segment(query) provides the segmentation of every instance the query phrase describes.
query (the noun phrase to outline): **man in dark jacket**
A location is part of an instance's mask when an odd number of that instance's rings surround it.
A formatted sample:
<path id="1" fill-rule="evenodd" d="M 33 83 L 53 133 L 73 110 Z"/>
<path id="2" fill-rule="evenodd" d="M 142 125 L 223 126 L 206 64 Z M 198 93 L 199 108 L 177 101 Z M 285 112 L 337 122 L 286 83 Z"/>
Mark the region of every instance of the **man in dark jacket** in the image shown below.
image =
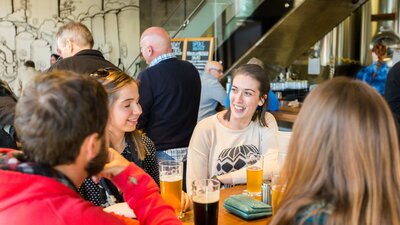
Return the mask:
<path id="1" fill-rule="evenodd" d="M 199 74 L 195 67 L 189 62 L 177 59 L 173 53 L 169 35 L 162 27 L 150 27 L 142 33 L 140 44 L 141 48 L 141 52 L 149 67 L 139 74 L 139 89 L 140 97 L 139 101 L 144 111 L 139 119 L 139 127 L 144 129 L 148 136 L 154 141 L 157 151 L 157 156 L 159 160 L 168 159 L 173 159 L 181 161 L 186 161 L 187 149 L 192 133 L 197 122 L 197 118 L 200 98 L 201 86 Z"/>
<path id="2" fill-rule="evenodd" d="M 7 82 L 0 80 L 0 147 L 11 148 L 17 148 L 17 142 L 15 132 L 13 125 L 14 124 L 15 108 L 17 101 L 16 97 L 9 86 Z"/>
<path id="3" fill-rule="evenodd" d="M 110 62 L 106 60 L 100 51 L 92 49 L 94 43 L 92 35 L 88 28 L 84 24 L 77 22 L 70 22 L 61 27 L 56 35 L 57 41 L 58 50 L 62 59 L 57 61 L 55 64 L 50 67 L 48 71 L 57 70 L 68 70 L 76 72 L 81 74 L 86 73 L 91 73 L 99 69 L 109 67 L 118 68 Z"/>
<path id="4" fill-rule="evenodd" d="M 386 83 L 384 96 L 388 103 L 392 111 L 394 116 L 397 123 L 398 136 L 400 137 L 400 84 L 400 62 L 397 62 L 389 71 Z"/>

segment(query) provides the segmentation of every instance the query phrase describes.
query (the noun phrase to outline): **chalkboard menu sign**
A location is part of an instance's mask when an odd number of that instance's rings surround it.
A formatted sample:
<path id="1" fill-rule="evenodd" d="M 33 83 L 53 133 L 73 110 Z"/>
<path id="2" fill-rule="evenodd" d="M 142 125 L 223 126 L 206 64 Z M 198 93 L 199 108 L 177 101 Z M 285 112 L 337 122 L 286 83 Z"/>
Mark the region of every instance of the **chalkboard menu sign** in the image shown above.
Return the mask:
<path id="1" fill-rule="evenodd" d="M 185 51 L 184 46 L 185 48 L 185 39 L 183 38 L 174 38 L 176 39 L 172 39 L 171 42 L 173 52 L 178 59 L 184 59 L 184 55 Z"/>
<path id="2" fill-rule="evenodd" d="M 211 60 L 213 55 L 214 41 L 213 37 L 207 37 L 203 38 L 182 38 L 172 39 L 172 45 L 173 51 L 178 58 L 191 62 L 199 71 L 203 71 L 206 63 Z"/>

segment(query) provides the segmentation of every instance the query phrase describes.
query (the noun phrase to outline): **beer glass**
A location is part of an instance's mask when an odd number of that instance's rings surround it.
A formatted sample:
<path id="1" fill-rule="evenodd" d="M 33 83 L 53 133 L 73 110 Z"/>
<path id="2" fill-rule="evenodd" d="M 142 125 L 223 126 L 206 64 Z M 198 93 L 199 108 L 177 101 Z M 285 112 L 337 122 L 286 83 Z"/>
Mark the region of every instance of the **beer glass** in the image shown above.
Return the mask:
<path id="1" fill-rule="evenodd" d="M 285 186 L 283 185 L 282 184 L 280 180 L 280 175 L 273 175 L 271 182 L 271 190 L 272 194 L 271 195 L 272 199 L 271 203 L 272 201 L 271 207 L 272 205 L 272 214 L 274 215 L 277 207 L 280 203 L 285 190 Z"/>
<path id="2" fill-rule="evenodd" d="M 263 175 L 263 170 L 264 156 L 259 154 L 253 154 L 251 153 L 246 155 L 246 164 L 247 186 L 247 192 L 249 196 L 260 196 L 261 194 L 261 190 Z"/>
<path id="3" fill-rule="evenodd" d="M 284 165 L 286 159 L 287 153 L 285 152 L 279 152 L 278 155 L 278 161 L 279 171 L 281 171 Z"/>
<path id="4" fill-rule="evenodd" d="M 202 179 L 193 181 L 192 186 L 192 196 L 194 215 L 194 225 L 217 225 L 218 223 L 219 196 L 220 192 L 220 182 L 214 179 Z"/>
<path id="5" fill-rule="evenodd" d="M 182 162 L 177 161 L 173 160 L 166 160 L 159 163 L 160 187 L 161 196 L 166 203 L 172 206 L 175 210 L 176 214 L 179 219 L 183 217 L 181 206 L 182 190 L 182 182 L 183 166 Z"/>

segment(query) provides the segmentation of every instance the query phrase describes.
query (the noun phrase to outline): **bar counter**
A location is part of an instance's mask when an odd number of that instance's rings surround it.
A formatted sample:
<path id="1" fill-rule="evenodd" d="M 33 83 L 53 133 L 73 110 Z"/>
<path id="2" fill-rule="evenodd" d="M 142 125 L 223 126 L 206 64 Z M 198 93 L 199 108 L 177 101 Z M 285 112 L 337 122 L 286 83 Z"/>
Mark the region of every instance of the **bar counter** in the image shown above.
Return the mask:
<path id="1" fill-rule="evenodd" d="M 293 107 L 285 106 L 281 106 L 279 109 L 279 111 L 274 112 L 270 112 L 274 115 L 275 119 L 279 122 L 280 121 L 285 122 L 294 123 L 300 110 L 300 107 Z"/>

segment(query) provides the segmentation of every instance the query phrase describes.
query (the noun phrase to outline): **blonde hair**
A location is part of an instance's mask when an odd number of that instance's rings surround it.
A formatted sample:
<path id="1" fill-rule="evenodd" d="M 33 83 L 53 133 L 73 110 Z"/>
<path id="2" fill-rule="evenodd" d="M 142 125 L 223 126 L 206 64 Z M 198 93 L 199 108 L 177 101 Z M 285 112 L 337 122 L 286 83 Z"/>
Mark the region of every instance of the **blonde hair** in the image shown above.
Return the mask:
<path id="1" fill-rule="evenodd" d="M 295 123 L 286 161 L 281 175 L 287 178 L 285 194 L 277 212 L 270 224 L 292 224 L 296 217 L 304 208 L 323 201 L 332 205 L 332 212 L 326 217 L 326 224 L 345 225 L 345 224 L 384 225 L 400 224 L 400 166 L 399 149 L 395 122 L 388 106 L 384 99 L 374 90 L 366 84 L 356 80 L 340 77 L 321 84 L 307 97 Z"/>

